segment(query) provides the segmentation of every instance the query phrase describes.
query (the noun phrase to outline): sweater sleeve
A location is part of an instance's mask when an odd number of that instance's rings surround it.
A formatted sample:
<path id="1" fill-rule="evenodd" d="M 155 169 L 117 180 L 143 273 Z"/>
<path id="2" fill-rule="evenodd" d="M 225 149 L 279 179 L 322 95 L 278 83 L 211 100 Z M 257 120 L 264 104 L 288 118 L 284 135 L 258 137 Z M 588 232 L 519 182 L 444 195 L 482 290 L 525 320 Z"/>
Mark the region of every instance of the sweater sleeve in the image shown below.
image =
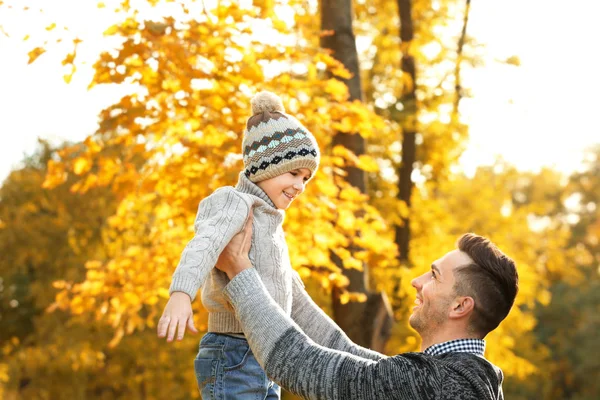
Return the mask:
<path id="1" fill-rule="evenodd" d="M 251 205 L 238 193 L 233 188 L 225 187 L 217 190 L 200 203 L 194 225 L 195 235 L 183 250 L 179 263 L 173 275 L 169 291 L 170 294 L 177 291 L 187 293 L 193 301 L 198 290 L 204 283 L 210 271 L 215 265 L 221 252 L 235 234 L 241 231 L 248 217 Z"/>
<path id="2" fill-rule="evenodd" d="M 439 382 L 439 377 L 432 377 L 426 358 L 415 364 L 410 357 L 396 356 L 374 361 L 341 351 L 326 348 L 314 342 L 304 334 L 297 324 L 292 321 L 270 297 L 255 269 L 251 268 L 241 272 L 225 287 L 224 292 L 234 308 L 254 355 L 269 377 L 286 389 L 306 399 L 353 400 L 418 399 L 434 399 L 439 390 L 432 386 Z"/>
<path id="3" fill-rule="evenodd" d="M 351 341 L 342 329 L 315 303 L 305 290 L 303 282 L 298 274 L 294 272 L 293 289 L 292 318 L 309 337 L 318 344 L 331 349 L 342 351 L 364 358 L 374 360 L 378 360 L 386 357 L 385 355 L 369 349 L 360 346 Z"/>

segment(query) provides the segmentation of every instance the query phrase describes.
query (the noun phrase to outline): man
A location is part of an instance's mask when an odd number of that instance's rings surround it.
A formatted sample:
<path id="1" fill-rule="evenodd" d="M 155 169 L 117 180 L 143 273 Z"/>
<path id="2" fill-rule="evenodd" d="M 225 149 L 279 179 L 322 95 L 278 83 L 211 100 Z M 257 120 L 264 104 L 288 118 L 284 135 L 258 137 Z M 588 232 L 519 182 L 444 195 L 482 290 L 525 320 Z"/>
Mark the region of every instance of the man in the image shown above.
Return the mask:
<path id="1" fill-rule="evenodd" d="M 245 229 L 235 236 L 221 256 L 217 267 L 226 273 L 231 281 L 224 290 L 240 321 L 253 353 L 270 378 L 288 390 L 304 398 L 311 399 L 377 400 L 382 399 L 460 399 L 465 400 L 502 399 L 502 371 L 483 357 L 485 345 L 483 338 L 505 318 L 513 304 L 518 290 L 518 277 L 514 263 L 486 238 L 472 234 L 463 235 L 458 242 L 458 248 L 446 254 L 432 264 L 430 271 L 412 281 L 412 285 L 417 291 L 417 300 L 409 321 L 422 338 L 422 352 L 401 354 L 391 357 L 386 356 L 362 358 L 356 350 L 338 350 L 322 346 L 311 340 L 277 305 L 270 297 L 248 258 L 252 230 L 250 217 Z"/>

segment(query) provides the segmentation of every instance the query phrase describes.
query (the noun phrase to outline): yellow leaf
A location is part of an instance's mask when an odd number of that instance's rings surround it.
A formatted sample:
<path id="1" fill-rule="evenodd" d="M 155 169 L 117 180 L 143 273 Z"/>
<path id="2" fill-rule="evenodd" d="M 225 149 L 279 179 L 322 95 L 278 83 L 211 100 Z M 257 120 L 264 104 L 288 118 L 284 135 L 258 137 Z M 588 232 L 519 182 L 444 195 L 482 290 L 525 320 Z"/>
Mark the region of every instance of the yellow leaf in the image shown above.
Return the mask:
<path id="1" fill-rule="evenodd" d="M 132 292 L 125 292 L 123 295 L 125 301 L 131 305 L 137 305 L 140 301 L 139 297 L 134 293 Z"/>
<path id="2" fill-rule="evenodd" d="M 71 64 L 66 64 L 68 65 L 67 67 L 70 71 L 63 76 L 63 79 L 67 85 L 68 84 L 70 83 L 73 76 L 76 71 L 76 67 L 75 64 Z M 63 65 L 65 65 L 65 61 L 68 60 L 69 56 L 66 56 L 68 57 L 64 60 L 63 61 Z M 73 56 L 74 58 L 74 53 Z M 72 63 L 72 58 L 71 61 Z"/>
<path id="3" fill-rule="evenodd" d="M 367 172 L 375 172 L 379 171 L 379 167 L 375 160 L 371 157 L 367 155 L 359 155 L 359 159 L 357 165 L 357 167 Z"/>
<path id="4" fill-rule="evenodd" d="M 350 296 L 348 292 L 343 292 L 340 296 L 339 298 L 340 304 L 344 305 L 348 303 L 350 299 Z"/>
<path id="5" fill-rule="evenodd" d="M 348 71 L 341 62 L 335 66 L 335 67 L 331 69 L 332 74 L 339 77 L 343 79 L 347 79 L 348 80 L 352 78 L 353 74 Z"/>
<path id="6" fill-rule="evenodd" d="M 336 145 L 333 149 L 333 155 L 336 156 L 342 157 L 346 160 L 350 162 L 350 165 L 356 165 L 360 160 L 352 151 L 341 145 Z"/>
<path id="7" fill-rule="evenodd" d="M 363 263 L 355 258 L 351 257 L 343 260 L 343 264 L 345 268 L 351 269 L 355 269 L 359 271 L 363 271 Z"/>
<path id="8" fill-rule="evenodd" d="M 53 23 L 51 24 L 45 28 L 47 30 L 45 31 L 50 31 L 56 28 L 56 23 Z"/>
<path id="9" fill-rule="evenodd" d="M 65 182 L 67 177 L 64 169 L 64 165 L 57 162 L 53 160 L 49 160 L 47 165 L 48 171 L 44 181 L 42 185 L 43 188 L 48 189 L 53 188 Z"/>
<path id="10" fill-rule="evenodd" d="M 353 228 L 354 224 L 355 224 L 356 220 L 352 211 L 346 209 L 342 209 L 339 213 L 338 220 L 338 224 L 341 228 L 345 229 L 349 229 Z"/>
<path id="11" fill-rule="evenodd" d="M 314 249 L 309 256 L 310 260 L 313 265 L 320 266 L 327 264 L 329 262 L 329 258 L 326 254 L 326 253 L 317 249 Z"/>
<path id="12" fill-rule="evenodd" d="M 350 300 L 353 301 L 361 303 L 366 301 L 367 299 L 367 298 L 366 294 L 357 292 L 352 292 L 348 295 L 350 296 Z"/>
<path id="13" fill-rule="evenodd" d="M 85 263 L 85 268 L 88 269 L 99 269 L 102 265 L 102 263 L 100 261 L 96 260 L 90 260 Z"/>
<path id="14" fill-rule="evenodd" d="M 40 47 L 36 47 L 28 53 L 29 58 L 28 63 L 29 64 L 33 63 L 36 59 L 44 53 L 47 51 L 44 48 Z"/>
<path id="15" fill-rule="evenodd" d="M 89 136 L 85 139 L 84 143 L 87 147 L 90 152 L 93 153 L 97 153 L 102 149 L 100 145 L 90 136 Z"/>
<path id="16" fill-rule="evenodd" d="M 348 98 L 349 94 L 347 86 L 341 81 L 332 77 L 331 79 L 327 80 L 325 87 L 325 92 L 330 94 L 332 98 L 336 101 L 344 101 Z"/>
<path id="17" fill-rule="evenodd" d="M 80 175 L 88 171 L 91 167 L 91 163 L 89 159 L 82 157 L 78 157 L 75 161 L 73 170 L 76 175 Z"/>
<path id="18" fill-rule="evenodd" d="M 123 327 L 119 327 L 115 333 L 115 334 L 112 339 L 109 343 L 108 346 L 109 348 L 113 348 L 117 346 L 120 342 L 122 338 L 124 335 L 124 331 Z"/>
<path id="19" fill-rule="evenodd" d="M 111 36 L 116 34 L 119 30 L 119 26 L 117 25 L 112 25 L 112 26 L 105 30 L 103 33 L 104 36 Z"/>
<path id="20" fill-rule="evenodd" d="M 302 279 L 305 279 L 311 276 L 311 271 L 309 268 L 305 267 L 300 267 L 297 271 Z"/>
<path id="21" fill-rule="evenodd" d="M 407 218 L 409 216 L 410 212 L 410 210 L 407 205 L 405 201 L 398 201 L 397 206 L 397 211 L 399 216 L 403 218 Z"/>
<path id="22" fill-rule="evenodd" d="M 126 252 L 126 256 L 129 257 L 134 258 L 140 255 L 142 251 L 141 250 L 140 246 L 132 246 L 128 248 Z"/>
<path id="23" fill-rule="evenodd" d="M 62 66 L 73 63 L 76 53 L 75 51 L 72 52 L 67 54 L 63 60 L 62 61 Z"/>

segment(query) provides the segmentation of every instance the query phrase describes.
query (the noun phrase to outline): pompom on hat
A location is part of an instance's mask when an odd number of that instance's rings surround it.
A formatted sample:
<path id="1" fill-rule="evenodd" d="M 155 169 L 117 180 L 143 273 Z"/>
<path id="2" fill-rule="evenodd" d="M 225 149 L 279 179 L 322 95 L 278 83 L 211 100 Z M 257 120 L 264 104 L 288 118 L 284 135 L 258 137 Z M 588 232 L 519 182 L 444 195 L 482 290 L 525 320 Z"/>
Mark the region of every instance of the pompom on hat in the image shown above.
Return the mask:
<path id="1" fill-rule="evenodd" d="M 250 181 L 257 182 L 272 178 L 295 169 L 306 168 L 310 170 L 312 177 L 317 172 L 320 159 L 320 153 L 317 142 L 311 132 L 292 116 L 286 114 L 281 100 L 275 93 L 263 91 L 255 95 L 251 100 L 253 116 L 249 118 L 247 122 L 242 145 L 244 168 L 244 172 Z"/>

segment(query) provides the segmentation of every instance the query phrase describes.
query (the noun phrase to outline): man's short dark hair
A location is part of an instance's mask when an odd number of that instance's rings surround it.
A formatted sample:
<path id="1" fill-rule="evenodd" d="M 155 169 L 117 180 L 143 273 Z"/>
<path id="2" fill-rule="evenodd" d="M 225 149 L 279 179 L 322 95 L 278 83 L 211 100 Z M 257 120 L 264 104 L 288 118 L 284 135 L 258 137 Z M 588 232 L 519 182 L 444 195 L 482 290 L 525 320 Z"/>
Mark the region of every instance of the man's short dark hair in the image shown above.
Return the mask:
<path id="1" fill-rule="evenodd" d="M 458 296 L 471 296 L 475 302 L 474 310 L 470 322 L 470 327 L 472 331 L 483 336 L 495 329 L 508 314 L 513 304 L 518 291 L 518 275 L 514 261 L 501 252 L 496 245 L 486 238 L 472 233 L 467 233 L 460 238 L 457 245 L 459 250 L 465 253 L 472 259 L 473 263 L 459 266 L 454 270 L 455 281 L 454 290 Z"/>

